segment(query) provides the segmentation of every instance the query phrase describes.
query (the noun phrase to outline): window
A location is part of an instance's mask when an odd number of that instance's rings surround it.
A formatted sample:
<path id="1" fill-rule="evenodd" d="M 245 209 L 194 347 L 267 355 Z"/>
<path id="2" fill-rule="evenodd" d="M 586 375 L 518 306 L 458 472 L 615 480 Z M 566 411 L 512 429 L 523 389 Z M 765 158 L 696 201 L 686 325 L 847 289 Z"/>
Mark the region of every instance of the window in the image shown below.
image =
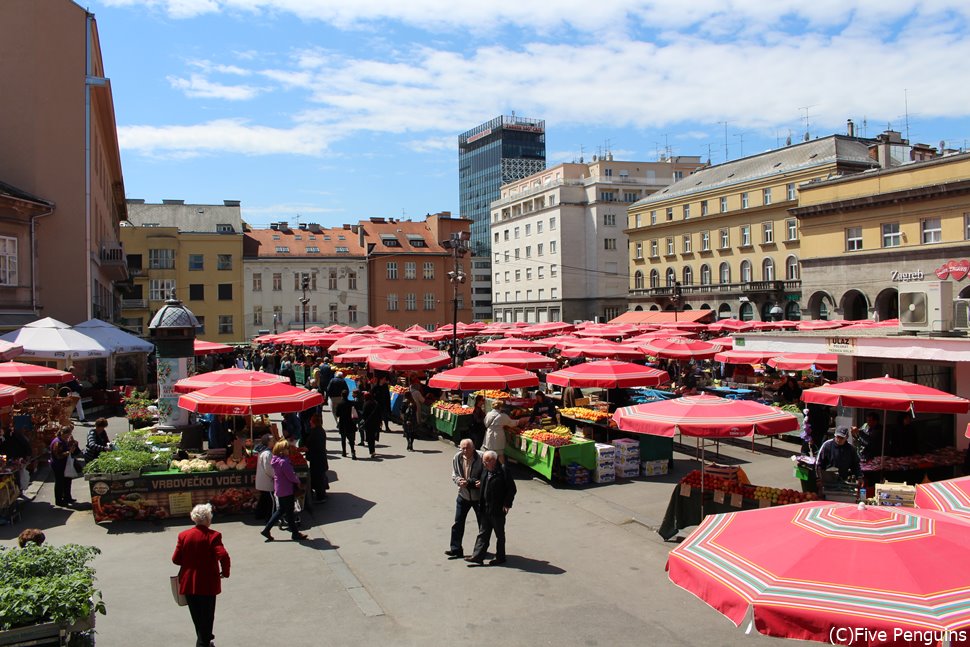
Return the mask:
<path id="1" fill-rule="evenodd" d="M 644 289 L 644 276 L 643 271 L 637 270 L 634 275 L 634 289 Z"/>
<path id="2" fill-rule="evenodd" d="M 901 235 L 898 221 L 897 223 L 887 223 L 882 225 L 882 245 L 884 248 L 893 247 L 897 247 L 901 245 Z"/>
<path id="3" fill-rule="evenodd" d="M 658 270 L 655 269 L 650 271 L 650 288 L 655 288 L 659 287 L 659 282 L 660 282 Z"/>
<path id="4" fill-rule="evenodd" d="M 970 214 L 965 214 L 964 218 L 965 222 L 965 239 L 970 240 Z"/>
<path id="5" fill-rule="evenodd" d="M 543 224 L 541 221 L 536 223 L 536 230 L 537 234 L 539 234 L 543 233 Z"/>
<path id="6" fill-rule="evenodd" d="M 702 264 L 700 268 L 700 281 L 701 285 L 710 285 L 712 278 L 710 266 L 707 264 Z"/>
<path id="7" fill-rule="evenodd" d="M 176 288 L 176 283 L 174 279 L 151 279 L 149 282 L 149 300 L 158 301 L 164 301 L 171 297 Z"/>
<path id="8" fill-rule="evenodd" d="M 434 293 L 425 293 L 424 298 L 424 310 L 435 310 L 435 297 Z"/>
<path id="9" fill-rule="evenodd" d="M 676 271 L 672 268 L 668 267 L 665 273 L 665 281 L 667 287 L 674 287 L 676 283 Z"/>
<path id="10" fill-rule="evenodd" d="M 226 283 L 224 284 L 218 284 L 217 288 L 218 300 L 226 300 L 231 301 L 233 298 L 233 287 L 231 283 Z"/>
<path id="11" fill-rule="evenodd" d="M 204 284 L 189 284 L 189 301 L 201 301 L 205 299 L 204 292 Z"/>
<path id="12" fill-rule="evenodd" d="M 786 240 L 791 241 L 797 240 L 798 238 L 797 219 L 791 218 L 786 220 L 786 232 L 787 237 Z"/>
<path id="13" fill-rule="evenodd" d="M 749 206 L 749 201 L 748 192 L 743 192 L 740 194 L 741 202 L 741 208 L 746 210 Z"/>
<path id="14" fill-rule="evenodd" d="M 517 247 L 514 251 L 514 259 L 517 260 L 520 258 L 520 249 L 518 248 Z"/>
<path id="15" fill-rule="evenodd" d="M 494 242 L 497 243 L 499 242 L 499 232 L 495 232 L 494 235 Z"/>
<path id="16" fill-rule="evenodd" d="M 525 277 L 527 281 L 531 281 L 533 272 L 531 267 L 525 269 Z"/>
<path id="17" fill-rule="evenodd" d="M 275 251 L 276 253 L 281 254 L 285 254 L 289 253 L 289 249 L 288 246 L 276 246 Z"/>
<path id="18" fill-rule="evenodd" d="M 636 192 L 623 192 L 623 201 L 628 202 L 635 202 L 640 198 L 640 194 Z"/>
<path id="19" fill-rule="evenodd" d="M 762 243 L 765 244 L 774 244 L 773 227 L 773 221 L 767 221 L 762 223 L 762 232 L 763 230 Z"/>
<path id="20" fill-rule="evenodd" d="M 693 272 L 691 266 L 685 266 L 682 271 L 682 285 L 693 285 Z"/>
<path id="21" fill-rule="evenodd" d="M 252 289 L 254 292 L 258 292 L 262 290 L 262 273 L 254 273 L 252 276 Z"/>
<path id="22" fill-rule="evenodd" d="M 708 202 L 709 201 L 705 200 L 700 202 L 700 214 L 703 218 L 703 216 L 707 216 L 709 212 L 708 209 Z"/>
<path id="23" fill-rule="evenodd" d="M 425 261 L 423 265 L 423 278 L 428 280 L 433 279 L 435 274 L 434 269 L 434 263 L 430 261 Z"/>
<path id="24" fill-rule="evenodd" d="M 328 290 L 338 290 L 338 273 L 336 269 L 329 269 L 328 272 Z"/>
<path id="25" fill-rule="evenodd" d="M 273 314 L 274 322 L 282 323 L 283 317 L 282 306 L 274 305 L 273 308 Z"/>
<path id="26" fill-rule="evenodd" d="M 549 248 L 550 254 L 556 254 L 557 252 L 557 241 L 550 241 L 549 244 Z"/>
<path id="27" fill-rule="evenodd" d="M 858 251 L 863 249 L 862 227 L 850 227 L 845 230 L 846 244 L 846 251 Z"/>
<path id="28" fill-rule="evenodd" d="M 348 305 L 348 323 L 358 323 L 358 310 L 356 305 Z"/>
<path id="29" fill-rule="evenodd" d="M 398 279 L 398 271 L 397 262 L 389 261 L 386 265 L 386 279 Z"/>
<path id="30" fill-rule="evenodd" d="M 532 255 L 531 250 L 532 250 L 531 246 L 526 246 L 525 249 L 525 257 L 530 259 Z"/>
<path id="31" fill-rule="evenodd" d="M 273 291 L 282 291 L 282 273 L 273 273 L 273 288 L 272 286 Z"/>
<path id="32" fill-rule="evenodd" d="M 774 263 L 771 258 L 764 258 L 762 265 L 762 269 L 763 281 L 775 281 Z"/>
<path id="33" fill-rule="evenodd" d="M 521 300 L 521 292 L 520 290 L 516 290 L 515 293 L 515 301 L 517 302 Z"/>
<path id="34" fill-rule="evenodd" d="M 767 187 L 762 190 L 763 196 L 763 205 L 770 205 L 772 200 L 772 191 L 771 187 Z"/>
<path id="35" fill-rule="evenodd" d="M 149 249 L 149 269 L 174 269 L 174 265 L 175 253 L 173 249 Z"/>
<path id="36" fill-rule="evenodd" d="M 656 210 L 651 210 L 650 213 L 650 223 L 651 225 L 655 225 L 657 221 L 657 215 Z"/>
<path id="37" fill-rule="evenodd" d="M 656 258 L 659 256 L 658 245 L 658 240 L 654 239 L 650 241 L 650 258 Z"/>
<path id="38" fill-rule="evenodd" d="M 518 283 L 521 279 L 521 270 L 517 269 L 514 272 L 514 280 Z"/>
<path id="39" fill-rule="evenodd" d="M 510 253 L 507 249 L 504 253 L 504 262 L 509 262 L 510 257 Z M 495 259 L 498 260 L 498 258 Z"/>
<path id="40" fill-rule="evenodd" d="M 525 224 L 525 236 L 530 236 L 531 234 L 531 224 Z"/>
<path id="41" fill-rule="evenodd" d="M 797 257 L 793 255 L 787 257 L 786 262 L 786 280 L 792 281 L 801 279 L 800 278 L 799 266 Z"/>
<path id="42" fill-rule="evenodd" d="M 616 214 L 604 214 L 603 219 L 604 217 L 604 226 L 616 226 Z"/>
<path id="43" fill-rule="evenodd" d="M 615 238 L 605 238 L 604 241 L 604 250 L 617 250 L 616 240 Z"/>
<path id="44" fill-rule="evenodd" d="M 611 202 L 616 201 L 616 193 L 612 191 L 601 191 L 599 197 L 600 201 Z"/>
<path id="45" fill-rule="evenodd" d="M 750 225 L 742 225 L 740 228 L 740 238 L 739 247 L 747 247 L 751 245 Z"/>
<path id="46" fill-rule="evenodd" d="M 722 262 L 719 267 L 719 282 L 722 284 L 727 284 L 731 283 L 731 268 L 730 264 L 726 262 Z"/>
<path id="47" fill-rule="evenodd" d="M 335 248 L 335 252 L 339 254 L 344 254 L 349 253 L 349 248 L 345 246 L 336 246 Z M 319 250 L 314 250 L 317 251 Z"/>
<path id="48" fill-rule="evenodd" d="M 669 221 L 673 221 L 674 211 L 673 207 L 669 207 L 667 208 L 666 209 L 666 220 Z"/>
<path id="49" fill-rule="evenodd" d="M 643 259 L 642 251 L 643 253 L 643 245 L 642 241 L 637 241 L 635 244 L 635 248 L 634 259 Z"/>
<path id="50" fill-rule="evenodd" d="M 328 308 L 328 319 L 329 323 L 334 324 L 339 321 L 338 308 L 339 307 L 337 303 L 329 303 Z M 311 317 L 311 320 L 316 321 L 317 319 L 316 306 L 313 306 Z"/>
<path id="51" fill-rule="evenodd" d="M 545 290 L 542 288 L 538 288 L 537 292 L 537 296 L 540 301 L 544 299 L 544 294 Z"/>
<path id="52" fill-rule="evenodd" d="M 510 240 L 510 232 L 507 228 L 503 233 L 504 240 L 506 241 Z"/>
<path id="53" fill-rule="evenodd" d="M 679 170 L 674 170 L 673 175 L 675 181 L 683 179 L 684 175 L 683 176 L 683 171 Z"/>
<path id="54" fill-rule="evenodd" d="M 674 255 L 675 251 L 674 245 L 674 241 L 673 237 L 667 237 L 665 240 L 665 246 L 666 252 L 664 253 L 668 256 Z"/>
<path id="55" fill-rule="evenodd" d="M 550 298 L 553 299 L 557 299 L 558 297 L 558 288 L 553 286 L 550 290 Z"/>
<path id="56" fill-rule="evenodd" d="M 196 318 L 199 323 L 197 330 L 197 334 L 203 335 L 206 332 L 205 327 L 205 316 L 197 315 L 196 314 Z"/>
<path id="57" fill-rule="evenodd" d="M 558 265 L 554 264 L 553 264 L 551 265 L 550 266 L 550 278 L 554 278 L 558 276 Z"/>
<path id="58" fill-rule="evenodd" d="M 942 242 L 942 237 L 941 222 L 940 218 L 928 218 L 921 221 L 921 238 L 922 244 L 930 244 Z"/>
<path id="59" fill-rule="evenodd" d="M 515 227 L 514 230 L 514 239 L 519 239 L 520 235 L 520 229 L 519 227 Z"/>
<path id="60" fill-rule="evenodd" d="M 200 271 L 204 270 L 204 256 L 201 254 L 190 254 L 188 257 L 188 267 L 189 271 Z M 167 250 L 154 250 L 157 251 L 169 251 Z"/>
<path id="61" fill-rule="evenodd" d="M 391 294 L 387 295 L 387 311 L 398 311 L 398 298 L 397 294 Z"/>
<path id="62" fill-rule="evenodd" d="M 544 243 L 538 243 L 537 246 L 537 255 L 539 256 L 543 256 L 544 247 Z"/>
<path id="63" fill-rule="evenodd" d="M 752 267 L 750 261 L 746 260 L 743 260 L 740 266 L 741 282 L 746 283 L 750 283 L 752 280 Z"/>
<path id="64" fill-rule="evenodd" d="M 682 206 L 683 219 L 686 219 L 685 220 L 690 218 L 690 204 L 686 204 Z"/>
<path id="65" fill-rule="evenodd" d="M 356 271 L 348 271 L 347 274 L 348 286 L 348 290 L 357 290 L 357 275 Z"/>
<path id="66" fill-rule="evenodd" d="M 701 234 L 701 251 L 710 251 L 711 247 L 710 238 L 710 231 L 702 231 Z"/>
<path id="67" fill-rule="evenodd" d="M 405 310 L 409 311 L 413 311 L 417 310 L 417 299 L 415 293 L 408 293 L 405 298 Z"/>
<path id="68" fill-rule="evenodd" d="M 719 200 L 719 208 L 721 213 L 724 213 L 728 211 L 728 201 L 727 197 L 721 197 Z"/>
<path id="69" fill-rule="evenodd" d="M 720 249 L 725 249 L 729 248 L 730 237 L 729 236 L 729 229 L 725 228 L 720 230 Z"/>
<path id="70" fill-rule="evenodd" d="M 386 247 L 401 247 L 400 242 L 395 235 L 391 234 L 382 234 L 380 235 L 382 243 Z"/>
<path id="71" fill-rule="evenodd" d="M 537 278 L 540 279 L 544 279 L 544 270 L 545 270 L 544 266 L 541 265 L 537 267 Z"/>
<path id="72" fill-rule="evenodd" d="M 796 187 L 795 183 L 788 183 L 786 186 L 786 196 L 787 200 L 792 201 L 796 199 Z"/>
<path id="73" fill-rule="evenodd" d="M 234 233 L 234 226 L 231 224 L 217 224 L 216 229 L 216 233 Z"/>
<path id="74" fill-rule="evenodd" d="M 407 235 L 408 241 L 412 247 L 417 248 L 426 248 L 427 244 L 424 238 L 419 235 L 411 234 Z M 340 240 L 346 239 L 341 235 Z"/>
<path id="75" fill-rule="evenodd" d="M 404 279 L 416 279 L 416 262 L 409 261 L 404 263 Z"/>
<path id="76" fill-rule="evenodd" d="M 306 248 L 306 252 L 309 253 L 319 253 L 320 251 L 318 246 L 307 246 Z"/>
<path id="77" fill-rule="evenodd" d="M 233 315 L 219 315 L 218 320 L 218 334 L 233 334 Z"/>
<path id="78" fill-rule="evenodd" d="M 533 297 L 533 290 L 527 288 L 526 293 L 526 299 L 527 301 L 531 301 Z"/>
<path id="79" fill-rule="evenodd" d="M 232 254 L 217 254 L 217 270 L 231 270 L 233 265 L 232 260 Z"/>
<path id="80" fill-rule="evenodd" d="M 263 313 L 261 305 L 253 305 L 253 325 L 257 326 L 261 326 L 263 323 Z"/>
<path id="81" fill-rule="evenodd" d="M 281 240 L 281 236 L 278 234 L 273 234 L 272 236 L 272 240 L 276 241 Z"/>

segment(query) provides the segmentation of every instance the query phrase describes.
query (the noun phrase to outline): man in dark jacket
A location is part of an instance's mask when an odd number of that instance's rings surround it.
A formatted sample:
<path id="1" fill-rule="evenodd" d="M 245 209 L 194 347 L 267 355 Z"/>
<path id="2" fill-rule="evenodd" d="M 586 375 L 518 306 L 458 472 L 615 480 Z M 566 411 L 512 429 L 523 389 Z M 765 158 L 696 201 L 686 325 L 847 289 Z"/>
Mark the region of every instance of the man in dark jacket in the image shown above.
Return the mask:
<path id="1" fill-rule="evenodd" d="M 490 450 L 483 454 L 483 463 L 486 470 L 481 480 L 481 515 L 480 528 L 473 552 L 466 560 L 478 565 L 483 565 L 485 555 L 488 549 L 493 529 L 496 537 L 495 558 L 489 561 L 489 565 L 498 565 L 506 563 L 505 540 L 505 518 L 512 506 L 516 491 L 516 487 L 513 479 L 504 466 L 499 463 L 497 454 Z"/>
<path id="2" fill-rule="evenodd" d="M 339 422 L 337 416 L 337 410 L 340 404 L 346 399 L 349 394 L 349 388 L 345 379 L 343 371 L 338 371 L 332 379 L 328 383 L 326 389 L 326 395 L 331 407 L 336 422 Z"/>
<path id="3" fill-rule="evenodd" d="M 302 444 L 306 449 L 306 458 L 309 465 L 310 487 L 313 492 L 315 502 L 324 502 L 327 497 L 326 492 L 329 487 L 327 474 L 328 464 L 326 449 L 326 434 L 321 424 L 319 414 L 312 414 L 309 419 L 309 425 L 304 434 Z"/>
<path id="4" fill-rule="evenodd" d="M 463 557 L 462 540 L 469 510 L 474 510 L 477 524 L 481 526 L 480 495 L 480 488 L 484 470 L 484 466 L 481 456 L 475 449 L 472 439 L 466 438 L 461 441 L 460 450 L 453 458 L 452 481 L 458 488 L 458 495 L 456 505 L 455 520 L 451 530 L 450 549 L 444 553 L 450 557 L 456 558 Z"/>
<path id="5" fill-rule="evenodd" d="M 863 475 L 858 454 L 854 448 L 847 442 L 849 431 L 847 427 L 841 427 L 836 430 L 834 438 L 823 443 L 816 460 L 817 478 L 829 484 L 834 480 L 834 476 L 828 472 L 829 468 L 834 468 L 837 472 L 838 479 L 843 480 L 850 476 L 861 478 Z"/>

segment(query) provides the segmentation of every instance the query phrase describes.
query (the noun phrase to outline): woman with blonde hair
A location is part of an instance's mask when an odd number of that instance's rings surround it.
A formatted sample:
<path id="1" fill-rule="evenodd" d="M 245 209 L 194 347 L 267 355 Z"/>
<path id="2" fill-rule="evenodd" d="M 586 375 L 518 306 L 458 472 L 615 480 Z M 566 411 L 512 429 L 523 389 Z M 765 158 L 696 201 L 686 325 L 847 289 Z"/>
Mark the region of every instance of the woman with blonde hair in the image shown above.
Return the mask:
<path id="1" fill-rule="evenodd" d="M 295 499 L 297 491 L 302 488 L 300 482 L 289 459 L 290 445 L 287 440 L 280 440 L 273 446 L 271 464 L 274 474 L 274 491 L 277 501 L 276 510 L 261 532 L 267 542 L 275 540 L 270 531 L 285 513 L 288 527 L 291 533 L 291 538 L 295 541 L 306 540 L 308 536 L 300 532 L 295 515 Z"/>

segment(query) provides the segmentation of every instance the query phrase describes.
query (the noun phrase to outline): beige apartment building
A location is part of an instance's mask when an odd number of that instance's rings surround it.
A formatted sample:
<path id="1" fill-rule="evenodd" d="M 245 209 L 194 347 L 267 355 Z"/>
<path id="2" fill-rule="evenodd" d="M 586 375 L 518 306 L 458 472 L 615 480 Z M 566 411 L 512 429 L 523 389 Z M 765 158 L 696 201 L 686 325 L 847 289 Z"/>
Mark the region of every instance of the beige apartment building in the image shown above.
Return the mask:
<path id="1" fill-rule="evenodd" d="M 13 279 L 8 271 L 3 293 L 14 300 L 0 306 L 9 316 L 0 323 L 3 327 L 22 325 L 25 319 L 50 316 L 72 325 L 94 317 L 116 322 L 120 316 L 121 296 L 119 284 L 129 279 L 118 225 L 126 219 L 125 193 L 117 137 L 111 83 L 104 68 L 95 16 L 70 0 L 6 0 L 0 3 L 0 72 L 5 88 L 0 106 L 0 181 L 31 198 L 26 232 L 3 245 L 3 264 L 19 268 Z"/>
<path id="2" fill-rule="evenodd" d="M 200 339 L 224 343 L 245 341 L 243 307 L 243 225 L 239 201 L 227 200 L 221 205 L 185 204 L 183 200 L 165 200 L 160 204 L 133 199 L 128 201 L 129 221 L 121 232 L 133 284 L 123 302 L 123 317 L 128 327 L 144 335 L 148 334 L 147 326 L 155 313 L 173 293 L 195 314 L 201 326 L 197 333 Z"/>
<path id="3" fill-rule="evenodd" d="M 700 170 L 630 206 L 627 223 L 630 241 L 629 276 L 629 306 L 631 310 L 715 310 L 717 318 L 770 319 L 773 309 L 788 319 L 801 319 L 802 285 L 802 244 L 798 219 L 788 210 L 799 205 L 799 190 L 810 183 L 880 167 L 878 161 L 870 156 L 870 140 L 849 136 L 835 135 L 804 142 Z"/>
<path id="4" fill-rule="evenodd" d="M 624 229 L 627 206 L 690 174 L 701 166 L 700 157 L 682 156 L 655 162 L 619 161 L 608 155 L 588 163 L 564 163 L 502 186 L 500 199 L 491 204 L 490 227 L 492 254 L 492 290 L 493 318 L 497 321 L 543 322 L 603 319 L 608 321 L 626 310 L 628 291 L 628 238 Z"/>

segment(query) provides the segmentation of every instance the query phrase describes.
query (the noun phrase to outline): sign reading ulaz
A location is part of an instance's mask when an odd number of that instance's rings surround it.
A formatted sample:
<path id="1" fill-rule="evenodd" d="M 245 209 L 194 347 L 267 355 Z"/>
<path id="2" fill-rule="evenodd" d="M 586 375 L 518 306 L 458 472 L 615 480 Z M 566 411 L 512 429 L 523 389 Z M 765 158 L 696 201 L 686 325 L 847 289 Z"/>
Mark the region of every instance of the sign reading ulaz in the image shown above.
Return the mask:
<path id="1" fill-rule="evenodd" d="M 956 281 L 961 281 L 970 274 L 970 261 L 964 259 L 962 260 L 951 260 L 946 262 L 933 272 L 940 280 L 952 279 Z M 892 270 L 890 280 L 896 282 L 904 282 L 921 281 L 925 279 L 925 273 L 921 270 L 906 272 Z"/>

